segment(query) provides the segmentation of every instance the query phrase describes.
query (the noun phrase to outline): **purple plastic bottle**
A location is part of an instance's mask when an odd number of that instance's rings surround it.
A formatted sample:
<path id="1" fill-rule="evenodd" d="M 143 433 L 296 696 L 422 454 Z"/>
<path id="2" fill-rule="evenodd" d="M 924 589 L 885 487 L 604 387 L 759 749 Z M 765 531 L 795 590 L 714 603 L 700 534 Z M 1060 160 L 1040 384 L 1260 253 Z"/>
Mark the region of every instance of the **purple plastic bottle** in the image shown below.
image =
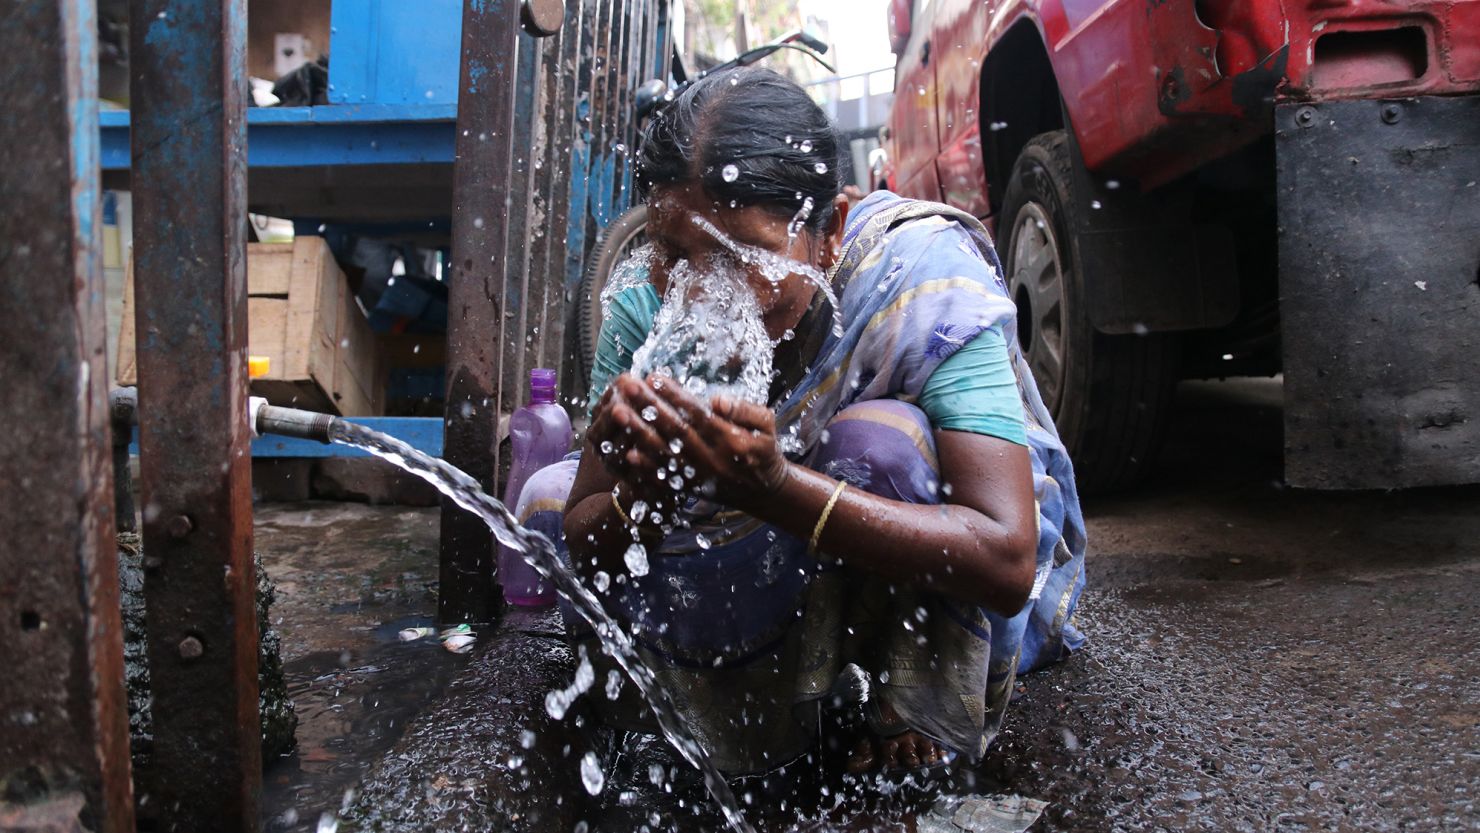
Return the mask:
<path id="1" fill-rule="evenodd" d="M 556 370 L 536 368 L 530 371 L 530 402 L 512 415 L 510 426 L 512 465 L 504 499 L 504 504 L 517 513 L 517 503 L 525 482 L 537 471 L 560 460 L 570 449 L 574 436 L 570 420 L 565 410 L 556 403 Z M 554 590 L 518 553 L 506 547 L 500 547 L 498 559 L 499 580 L 507 603 L 522 606 L 542 606 L 553 604 L 556 598 Z"/>

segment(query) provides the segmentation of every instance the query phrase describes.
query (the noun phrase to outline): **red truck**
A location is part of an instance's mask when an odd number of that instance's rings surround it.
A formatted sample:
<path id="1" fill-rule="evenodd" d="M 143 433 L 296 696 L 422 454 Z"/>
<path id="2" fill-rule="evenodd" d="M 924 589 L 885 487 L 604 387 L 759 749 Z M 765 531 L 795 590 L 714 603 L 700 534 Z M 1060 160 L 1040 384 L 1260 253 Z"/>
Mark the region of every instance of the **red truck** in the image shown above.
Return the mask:
<path id="1" fill-rule="evenodd" d="M 1320 488 L 1379 488 L 1480 482 L 1480 112 L 1480 0 L 891 0 L 889 23 L 898 79 L 878 184 L 906 196 L 943 201 L 972 212 L 993 228 L 1019 313 L 1019 334 L 1027 359 L 1089 491 L 1135 483 L 1152 462 L 1174 384 L 1181 378 L 1283 373 L 1286 479 L 1293 485 Z"/>

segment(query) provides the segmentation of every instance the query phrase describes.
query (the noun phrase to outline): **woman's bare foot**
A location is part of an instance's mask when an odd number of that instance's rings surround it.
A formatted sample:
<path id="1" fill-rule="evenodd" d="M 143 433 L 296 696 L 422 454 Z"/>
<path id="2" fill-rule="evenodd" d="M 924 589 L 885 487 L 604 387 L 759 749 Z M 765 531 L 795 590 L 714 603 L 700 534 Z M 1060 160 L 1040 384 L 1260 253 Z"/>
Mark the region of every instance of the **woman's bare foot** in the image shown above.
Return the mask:
<path id="1" fill-rule="evenodd" d="M 849 758 L 846 767 L 849 773 L 856 774 L 881 770 L 914 769 L 931 766 L 948 760 L 945 748 L 926 736 L 912 730 L 888 737 L 867 736 L 859 741 Z M 881 701 L 879 708 L 885 721 L 896 723 L 899 719 L 891 706 Z"/>

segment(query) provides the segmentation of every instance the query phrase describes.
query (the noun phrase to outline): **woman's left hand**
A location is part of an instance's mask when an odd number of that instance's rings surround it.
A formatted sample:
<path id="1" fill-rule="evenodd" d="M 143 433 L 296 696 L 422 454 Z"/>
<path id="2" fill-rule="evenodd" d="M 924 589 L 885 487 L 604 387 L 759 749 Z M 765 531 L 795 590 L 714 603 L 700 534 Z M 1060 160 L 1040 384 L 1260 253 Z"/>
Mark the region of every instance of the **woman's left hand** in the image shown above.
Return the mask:
<path id="1" fill-rule="evenodd" d="M 667 459 L 675 459 L 687 488 L 740 510 L 752 510 L 774 496 L 786 482 L 788 464 L 777 444 L 774 414 L 763 406 L 724 396 L 715 396 L 706 407 L 670 378 L 654 374 L 644 381 L 625 374 L 613 382 L 628 406 L 618 416 L 625 428 L 631 428 L 628 462 L 636 462 L 631 455 L 636 452 L 643 466 L 652 466 L 655 472 L 665 467 Z M 653 417 L 650 421 L 641 417 L 644 410 Z"/>

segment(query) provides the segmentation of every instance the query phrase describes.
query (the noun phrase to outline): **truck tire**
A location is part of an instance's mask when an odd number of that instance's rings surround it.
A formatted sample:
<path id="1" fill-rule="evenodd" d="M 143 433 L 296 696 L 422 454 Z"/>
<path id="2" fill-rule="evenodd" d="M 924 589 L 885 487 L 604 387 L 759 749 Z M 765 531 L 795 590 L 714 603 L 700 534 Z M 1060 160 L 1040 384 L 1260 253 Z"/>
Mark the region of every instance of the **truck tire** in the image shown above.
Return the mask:
<path id="1" fill-rule="evenodd" d="M 601 294 L 617 264 L 643 242 L 647 218 L 647 206 L 640 204 L 631 207 L 621 214 L 600 233 L 588 263 L 576 296 L 576 308 L 577 368 L 583 388 L 589 379 L 603 321 Z"/>
<path id="2" fill-rule="evenodd" d="M 1095 209 L 1088 195 L 1076 194 L 1076 158 L 1065 130 L 1057 130 L 1031 138 L 1018 157 L 1006 188 L 998 228 L 1007 283 L 1018 310 L 1018 338 L 1044 401 L 1073 460 L 1080 492 L 1089 494 L 1113 491 L 1136 484 L 1148 474 L 1159 446 L 1178 373 L 1178 340 L 1169 334 L 1107 335 L 1094 330 L 1083 301 L 1085 282 L 1093 279 L 1094 264 L 1081 263 L 1073 234 L 1084 225 L 1084 213 Z"/>

